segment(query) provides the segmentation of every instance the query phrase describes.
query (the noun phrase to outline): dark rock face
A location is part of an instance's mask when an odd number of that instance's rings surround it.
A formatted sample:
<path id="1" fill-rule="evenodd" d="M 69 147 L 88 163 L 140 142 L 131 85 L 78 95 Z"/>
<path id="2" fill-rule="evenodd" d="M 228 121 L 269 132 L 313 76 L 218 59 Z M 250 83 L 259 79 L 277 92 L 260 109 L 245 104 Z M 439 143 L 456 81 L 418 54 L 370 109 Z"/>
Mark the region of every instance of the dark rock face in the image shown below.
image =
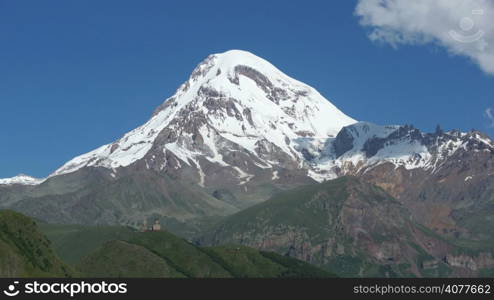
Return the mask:
<path id="1" fill-rule="evenodd" d="M 373 138 L 366 141 L 363 147 L 363 151 L 364 151 L 367 158 L 369 158 L 377 154 L 378 151 L 384 148 L 384 146 L 386 143 L 387 139 L 379 138 Z"/>
<path id="2" fill-rule="evenodd" d="M 239 75 L 245 76 L 253 80 L 257 85 L 259 87 L 266 93 L 268 98 L 272 101 L 278 105 L 281 100 L 285 100 L 288 96 L 287 92 L 281 88 L 275 87 L 269 79 L 265 75 L 254 69 L 248 66 L 243 65 L 239 65 L 234 68 L 235 73 L 235 77 L 230 79 L 231 83 L 239 84 Z"/>
<path id="3" fill-rule="evenodd" d="M 237 65 L 234 70 L 237 76 L 238 75 L 242 75 L 247 77 L 251 79 L 256 82 L 257 85 L 267 92 L 269 89 L 273 87 L 273 85 L 269 79 L 264 75 L 258 71 L 248 66 L 242 65 Z"/>
<path id="4" fill-rule="evenodd" d="M 246 108 L 243 110 L 243 114 L 251 126 L 254 126 L 254 123 L 252 117 L 252 113 L 250 109 L 248 108 Z"/>
<path id="5" fill-rule="evenodd" d="M 334 144 L 333 142 L 334 151 L 336 155 L 336 157 L 339 157 L 345 153 L 353 148 L 353 136 L 349 133 L 349 129 L 345 127 L 340 131 L 336 137 Z"/>
<path id="6" fill-rule="evenodd" d="M 311 162 L 313 159 L 314 161 L 315 156 L 306 149 L 302 149 L 302 151 L 301 151 L 303 156 L 306 161 Z"/>
<path id="7" fill-rule="evenodd" d="M 411 142 L 416 141 L 423 143 L 424 139 L 423 134 L 417 129 L 410 125 L 406 125 L 400 127 L 395 131 L 385 138 L 374 137 L 366 141 L 364 145 L 362 150 L 363 150 L 367 158 L 370 158 L 377 154 L 379 150 L 383 149 L 387 145 L 392 144 L 396 141 L 404 140 L 405 139 Z"/>

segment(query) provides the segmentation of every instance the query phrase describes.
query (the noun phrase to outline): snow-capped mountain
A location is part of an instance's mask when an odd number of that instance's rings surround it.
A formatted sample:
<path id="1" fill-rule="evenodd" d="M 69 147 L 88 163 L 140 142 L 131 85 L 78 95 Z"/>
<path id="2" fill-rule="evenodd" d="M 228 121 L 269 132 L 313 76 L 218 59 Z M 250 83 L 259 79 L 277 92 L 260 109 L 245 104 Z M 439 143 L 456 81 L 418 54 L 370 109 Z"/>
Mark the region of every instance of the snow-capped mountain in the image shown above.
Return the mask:
<path id="1" fill-rule="evenodd" d="M 440 228 L 445 224 L 451 224 L 450 215 L 454 207 L 477 207 L 475 203 L 490 203 L 494 177 L 494 142 L 478 131 L 463 133 L 456 131 L 443 132 L 439 127 L 434 133 L 424 133 L 409 125 L 382 126 L 355 120 L 347 116 L 311 87 L 287 76 L 268 62 L 248 52 L 234 50 L 223 53 L 211 55 L 198 65 L 188 80 L 178 88 L 175 94 L 158 107 L 148 122 L 114 142 L 72 159 L 45 179 L 21 178 L 0 180 L 0 207 L 11 208 L 53 223 L 109 224 L 138 224 L 144 218 L 159 216 L 167 225 L 181 231 L 196 225 L 191 221 L 204 217 L 225 216 L 268 199 L 279 191 L 349 175 L 358 176 L 384 189 L 395 198 L 408 205 L 415 217 Z M 437 225 L 436 208 L 446 217 Z M 422 203 L 425 199 L 431 199 L 432 207 Z M 445 206 L 437 206 L 442 200 Z"/>
<path id="2" fill-rule="evenodd" d="M 233 168 L 241 180 L 251 176 L 245 167 L 228 161 L 226 152 L 242 150 L 249 156 L 259 168 L 272 168 L 280 165 L 280 160 L 285 160 L 284 166 L 290 162 L 302 167 L 304 163 L 303 156 L 297 149 L 296 139 L 308 137 L 319 140 L 335 137 L 342 127 L 357 122 L 339 110 L 313 88 L 287 76 L 268 62 L 248 52 L 235 50 L 223 53 L 211 55 L 196 67 L 189 79 L 168 99 L 158 108 L 151 119 L 144 125 L 130 132 L 114 143 L 103 146 L 91 152 L 75 158 L 50 175 L 55 176 L 70 173 L 85 167 L 103 167 L 113 169 L 128 166 L 144 158 L 148 166 L 159 164 L 161 170 L 170 167 L 167 158 L 176 160 L 173 168 L 179 168 L 183 165 L 192 166 L 203 176 L 200 159 L 205 159 L 210 163 Z M 157 161 L 157 156 L 163 156 L 161 161 Z"/>
<path id="3" fill-rule="evenodd" d="M 493 143 L 489 138 L 479 133 L 471 134 L 455 132 L 432 135 L 423 133 L 411 126 L 381 126 L 365 122 L 358 122 L 344 114 L 313 88 L 286 75 L 265 60 L 245 51 L 233 50 L 224 53 L 211 55 L 198 65 L 188 80 L 158 108 L 148 122 L 125 135 L 119 140 L 73 159 L 54 172 L 50 177 L 72 173 L 86 167 L 100 167 L 111 170 L 111 176 L 115 178 L 121 169 L 141 163 L 145 168 L 186 177 L 204 187 L 209 185 L 216 186 L 226 180 L 232 183 L 243 185 L 258 177 L 270 177 L 272 181 L 278 179 L 281 169 L 292 170 L 302 170 L 315 181 L 322 181 L 348 174 L 355 174 L 372 167 L 385 163 L 408 169 L 423 168 L 432 172 L 458 149 L 473 141 L 482 145 L 486 151 L 492 151 Z M 32 185 L 43 181 L 28 181 Z M 222 174 L 215 177 L 208 173 Z"/>
<path id="4" fill-rule="evenodd" d="M 329 138 L 323 143 L 315 143 L 311 140 L 301 142 L 299 150 L 304 151 L 306 159 L 310 162 L 309 176 L 319 181 L 336 178 L 342 175 L 355 175 L 366 171 L 374 167 L 387 163 L 393 164 L 395 168 L 402 167 L 408 170 L 417 169 L 422 169 L 431 173 L 435 172 L 460 149 L 465 151 L 494 153 L 494 144 L 490 138 L 479 132 L 475 131 L 464 133 L 457 131 L 443 132 L 440 128 L 434 133 L 424 133 L 412 126 L 381 126 L 366 122 L 360 122 L 344 127 L 335 138 Z"/>
<path id="5" fill-rule="evenodd" d="M 14 177 L 10 178 L 8 178 L 0 179 L 0 185 L 37 185 L 43 182 L 46 179 L 35 178 L 24 174 L 20 174 Z"/>

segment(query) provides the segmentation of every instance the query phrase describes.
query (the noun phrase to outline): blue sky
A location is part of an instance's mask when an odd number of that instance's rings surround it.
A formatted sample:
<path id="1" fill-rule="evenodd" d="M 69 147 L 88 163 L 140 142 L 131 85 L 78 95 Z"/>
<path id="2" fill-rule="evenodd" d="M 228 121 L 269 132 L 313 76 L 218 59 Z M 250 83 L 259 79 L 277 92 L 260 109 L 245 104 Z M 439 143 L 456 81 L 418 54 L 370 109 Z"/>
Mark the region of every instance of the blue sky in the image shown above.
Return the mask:
<path id="1" fill-rule="evenodd" d="M 354 12 L 358 1 L 190 1 L 172 4 L 165 1 L 54 1 L 18 1 L 0 0 L 0 127 L 2 131 L 0 153 L 0 177 L 10 177 L 22 172 L 42 178 L 73 157 L 115 140 L 125 133 L 148 120 L 153 110 L 185 80 L 196 65 L 209 54 L 234 49 L 247 50 L 270 61 L 287 74 L 314 87 L 352 118 L 382 124 L 412 124 L 423 130 L 432 131 L 438 122 L 446 129 L 478 129 L 492 135 L 493 131 L 485 114 L 486 109 L 494 106 L 494 77 L 482 71 L 478 65 L 465 56 L 454 56 L 438 44 L 392 46 L 368 39 L 370 28 L 361 26 Z"/>

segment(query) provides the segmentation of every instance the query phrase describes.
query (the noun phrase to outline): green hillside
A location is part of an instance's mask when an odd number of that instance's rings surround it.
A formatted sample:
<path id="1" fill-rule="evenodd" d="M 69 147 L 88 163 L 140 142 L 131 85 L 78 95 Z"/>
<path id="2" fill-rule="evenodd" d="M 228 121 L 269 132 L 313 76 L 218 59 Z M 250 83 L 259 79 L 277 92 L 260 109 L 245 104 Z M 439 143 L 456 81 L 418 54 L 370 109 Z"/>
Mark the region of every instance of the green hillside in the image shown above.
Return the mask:
<path id="1" fill-rule="evenodd" d="M 50 242 L 42 233 L 40 233 L 36 224 L 33 220 L 18 213 L 7 210 L 0 210 L 0 277 L 66 277 L 74 275 L 73 271 L 57 257 L 51 247 Z"/>
<path id="2" fill-rule="evenodd" d="M 235 277 L 285 278 L 321 278 L 336 277 L 335 275 L 305 262 L 289 257 L 272 252 L 259 251 L 249 247 L 234 245 L 224 245 L 226 246 L 208 247 L 201 248 L 215 261 L 221 265 Z"/>
<path id="3" fill-rule="evenodd" d="M 13 211 L 3 210 L 0 214 L 0 277 L 98 277 L 117 278 L 121 277 L 152 278 L 238 278 L 329 277 L 333 275 L 306 263 L 274 254 L 262 252 L 247 247 L 229 246 L 206 248 L 198 247 L 166 231 L 152 232 L 138 232 L 126 227 L 90 227 L 75 225 L 58 225 L 42 224 L 41 229 L 48 235 L 49 239 L 40 231 L 36 222 L 31 219 Z M 58 254 L 64 259 L 65 263 L 57 256 Z"/>
<path id="4" fill-rule="evenodd" d="M 322 270 L 307 263 L 273 253 L 259 251 L 251 248 L 240 246 L 199 247 L 167 231 L 151 232 L 139 232 L 127 227 L 64 225 L 56 225 L 43 223 L 39 226 L 52 242 L 54 249 L 63 260 L 75 266 L 82 276 L 93 277 L 127 277 L 220 278 L 291 278 L 332 277 L 331 273 Z"/>
<path id="5" fill-rule="evenodd" d="M 205 248 L 198 247 L 165 231 L 159 232 L 137 232 L 125 242 L 116 240 L 105 243 L 80 261 L 77 267 L 84 276 L 95 277 L 135 277 L 200 278 L 320 278 L 333 277 L 333 274 L 292 258 L 287 258 L 274 253 L 262 252 L 245 246 L 225 246 Z"/>
<path id="6" fill-rule="evenodd" d="M 134 232 L 134 230 L 127 227 L 111 226 L 93 226 L 71 225 L 48 224 L 39 222 L 40 229 L 52 242 L 53 248 L 62 260 L 71 264 L 76 264 L 84 257 L 105 243 L 112 240 L 127 240 Z"/>
<path id="7" fill-rule="evenodd" d="M 106 243 L 91 255 L 83 259 L 78 266 L 83 276 L 100 278 L 103 277 L 129 277 L 142 278 L 149 277 L 153 278 L 164 277 L 168 277 L 181 278 L 185 276 L 172 267 L 162 258 L 144 247 L 122 241 L 114 240 Z"/>

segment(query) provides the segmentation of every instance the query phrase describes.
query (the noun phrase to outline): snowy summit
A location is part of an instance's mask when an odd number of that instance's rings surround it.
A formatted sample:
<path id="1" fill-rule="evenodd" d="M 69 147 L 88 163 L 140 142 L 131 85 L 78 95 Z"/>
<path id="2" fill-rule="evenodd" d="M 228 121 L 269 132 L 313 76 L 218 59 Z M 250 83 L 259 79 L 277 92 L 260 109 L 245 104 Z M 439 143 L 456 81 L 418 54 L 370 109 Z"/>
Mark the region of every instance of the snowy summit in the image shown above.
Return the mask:
<path id="1" fill-rule="evenodd" d="M 219 137 L 241 146 L 255 155 L 258 144 L 268 141 L 296 160 L 300 157 L 291 141 L 300 138 L 310 137 L 321 139 L 335 136 L 343 127 L 357 122 L 338 109 L 313 88 L 286 75 L 267 61 L 246 51 L 233 50 L 220 54 L 210 55 L 196 67 L 191 76 L 180 88 L 157 109 L 153 117 L 144 125 L 128 133 L 115 143 L 106 145 L 72 160 L 56 171 L 52 176 L 73 172 L 85 166 L 98 166 L 110 168 L 125 167 L 144 157 L 151 149 L 156 139 L 165 128 L 175 131 L 182 139 L 162 146 L 188 164 L 188 159 L 195 161 L 194 156 L 206 154 L 190 147 L 186 136 L 199 133 L 209 148 L 206 155 L 211 160 L 224 164 L 217 143 Z M 262 161 L 266 167 L 271 164 L 267 161 Z"/>
<path id="2" fill-rule="evenodd" d="M 46 179 L 41 179 L 22 174 L 20 174 L 16 176 L 11 178 L 0 179 L 0 185 L 17 185 L 15 184 L 22 185 L 36 185 L 41 183 Z"/>

